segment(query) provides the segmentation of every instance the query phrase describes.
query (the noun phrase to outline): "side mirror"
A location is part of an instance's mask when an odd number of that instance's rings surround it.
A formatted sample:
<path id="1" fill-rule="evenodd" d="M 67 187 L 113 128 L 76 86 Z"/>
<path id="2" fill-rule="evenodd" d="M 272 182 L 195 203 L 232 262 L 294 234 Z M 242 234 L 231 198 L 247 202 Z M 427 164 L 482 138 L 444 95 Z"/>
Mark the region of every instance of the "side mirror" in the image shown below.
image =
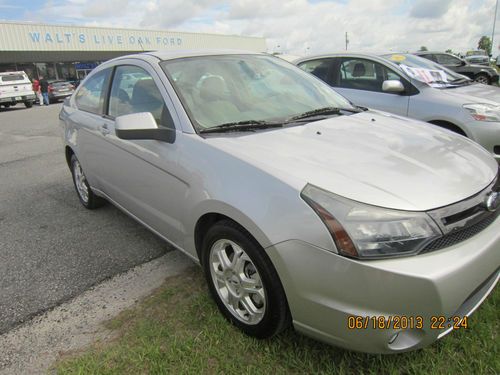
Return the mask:
<path id="1" fill-rule="evenodd" d="M 150 112 L 142 112 L 140 113 L 135 113 L 116 117 L 115 122 L 115 132 L 118 138 L 128 140 L 156 140 L 171 143 L 175 142 L 175 135 L 176 133 L 174 129 L 164 128 L 159 128 L 153 116 Z"/>
<path id="2" fill-rule="evenodd" d="M 397 80 L 387 80 L 382 83 L 382 90 L 383 92 L 394 93 L 401 93 L 405 91 L 405 89 L 401 81 Z"/>

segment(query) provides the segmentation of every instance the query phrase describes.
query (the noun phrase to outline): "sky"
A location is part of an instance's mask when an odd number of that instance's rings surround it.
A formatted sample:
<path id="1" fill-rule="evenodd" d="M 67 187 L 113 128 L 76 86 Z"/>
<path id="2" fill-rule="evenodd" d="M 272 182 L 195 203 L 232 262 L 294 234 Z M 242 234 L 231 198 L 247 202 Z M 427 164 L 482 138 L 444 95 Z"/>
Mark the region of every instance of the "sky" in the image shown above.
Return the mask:
<path id="1" fill-rule="evenodd" d="M 348 49 L 354 51 L 415 51 L 424 45 L 430 50 L 441 50 L 452 49 L 455 53 L 477 48 L 478 39 L 483 35 L 491 36 L 493 25 L 496 0 L 267 0 L 237 0 L 231 1 L 209 0 L 50 0 L 12 1 L 0 0 L 0 20 L 49 23 L 53 24 L 116 27 L 229 34 L 266 37 L 268 52 L 277 52 L 299 56 L 345 50 L 345 32 L 349 40 Z M 500 22 L 497 22 L 494 44 L 493 55 L 500 53 Z"/>

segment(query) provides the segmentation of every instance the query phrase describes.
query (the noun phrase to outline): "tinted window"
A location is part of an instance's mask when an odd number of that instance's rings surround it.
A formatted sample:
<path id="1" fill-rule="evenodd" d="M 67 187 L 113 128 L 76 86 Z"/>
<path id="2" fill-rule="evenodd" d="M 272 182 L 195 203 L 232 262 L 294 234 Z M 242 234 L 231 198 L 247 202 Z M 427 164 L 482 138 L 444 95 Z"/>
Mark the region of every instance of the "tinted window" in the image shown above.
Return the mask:
<path id="1" fill-rule="evenodd" d="M 7 82 L 23 80 L 26 78 L 22 75 L 5 75 L 7 76 L 3 76 L 2 79 L 3 82 Z"/>
<path id="2" fill-rule="evenodd" d="M 301 69 L 316 76 L 325 82 L 329 82 L 329 70 L 331 63 L 332 59 L 319 59 L 317 60 L 313 60 L 302 63 L 298 65 Z"/>
<path id="3" fill-rule="evenodd" d="M 109 116 L 116 117 L 128 114 L 144 112 L 148 112 L 152 113 L 158 125 L 174 128 L 172 119 L 161 94 L 153 79 L 149 73 L 140 67 L 127 65 L 128 66 L 118 66 L 115 71 L 114 75 L 109 103 Z"/>
<path id="4" fill-rule="evenodd" d="M 100 114 L 104 113 L 103 109 L 104 105 L 105 92 L 107 88 L 111 69 L 107 69 L 97 73 L 89 78 L 83 85 L 81 85 L 75 97 L 75 102 L 78 108 L 85 111 Z"/>
<path id="5" fill-rule="evenodd" d="M 456 66 L 461 65 L 461 60 L 453 56 L 446 54 L 437 54 L 435 55 L 436 59 L 436 62 L 440 64 L 447 65 Z"/>
<path id="6" fill-rule="evenodd" d="M 437 61 L 435 55 L 431 54 L 426 54 L 424 55 L 417 55 L 419 56 L 435 62 Z"/>
<path id="7" fill-rule="evenodd" d="M 364 59 L 352 58 L 345 58 L 339 66 L 339 87 L 362 90 L 382 92 L 382 83 L 386 80 L 401 80 L 401 76 L 383 65 L 374 61 Z"/>

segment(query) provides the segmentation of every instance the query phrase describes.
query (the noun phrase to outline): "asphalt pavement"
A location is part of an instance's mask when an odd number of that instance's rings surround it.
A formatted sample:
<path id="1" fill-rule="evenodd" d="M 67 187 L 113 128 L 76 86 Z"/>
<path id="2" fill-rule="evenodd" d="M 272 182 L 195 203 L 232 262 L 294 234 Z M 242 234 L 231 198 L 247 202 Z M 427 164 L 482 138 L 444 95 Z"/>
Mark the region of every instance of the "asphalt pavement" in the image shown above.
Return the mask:
<path id="1" fill-rule="evenodd" d="M 102 281 L 142 263 L 147 262 L 172 250 L 165 242 L 109 204 L 97 210 L 86 210 L 78 201 L 65 159 L 58 117 L 61 103 L 48 106 L 26 109 L 22 104 L 8 109 L 0 108 L 0 334 L 25 321 L 79 294 Z"/>

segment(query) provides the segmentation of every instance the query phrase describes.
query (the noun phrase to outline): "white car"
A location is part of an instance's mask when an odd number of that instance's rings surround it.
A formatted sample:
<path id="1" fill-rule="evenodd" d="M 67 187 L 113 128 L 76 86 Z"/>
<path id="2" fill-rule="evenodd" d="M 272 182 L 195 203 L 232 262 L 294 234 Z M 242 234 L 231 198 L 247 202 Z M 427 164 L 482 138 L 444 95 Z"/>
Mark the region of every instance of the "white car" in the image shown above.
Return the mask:
<path id="1" fill-rule="evenodd" d="M 0 106 L 8 107 L 13 106 L 19 103 L 24 103 L 27 108 L 31 108 L 36 98 L 35 94 L 32 87 L 32 83 L 24 71 L 18 71 L 16 72 L 8 72 L 0 73 Z"/>

